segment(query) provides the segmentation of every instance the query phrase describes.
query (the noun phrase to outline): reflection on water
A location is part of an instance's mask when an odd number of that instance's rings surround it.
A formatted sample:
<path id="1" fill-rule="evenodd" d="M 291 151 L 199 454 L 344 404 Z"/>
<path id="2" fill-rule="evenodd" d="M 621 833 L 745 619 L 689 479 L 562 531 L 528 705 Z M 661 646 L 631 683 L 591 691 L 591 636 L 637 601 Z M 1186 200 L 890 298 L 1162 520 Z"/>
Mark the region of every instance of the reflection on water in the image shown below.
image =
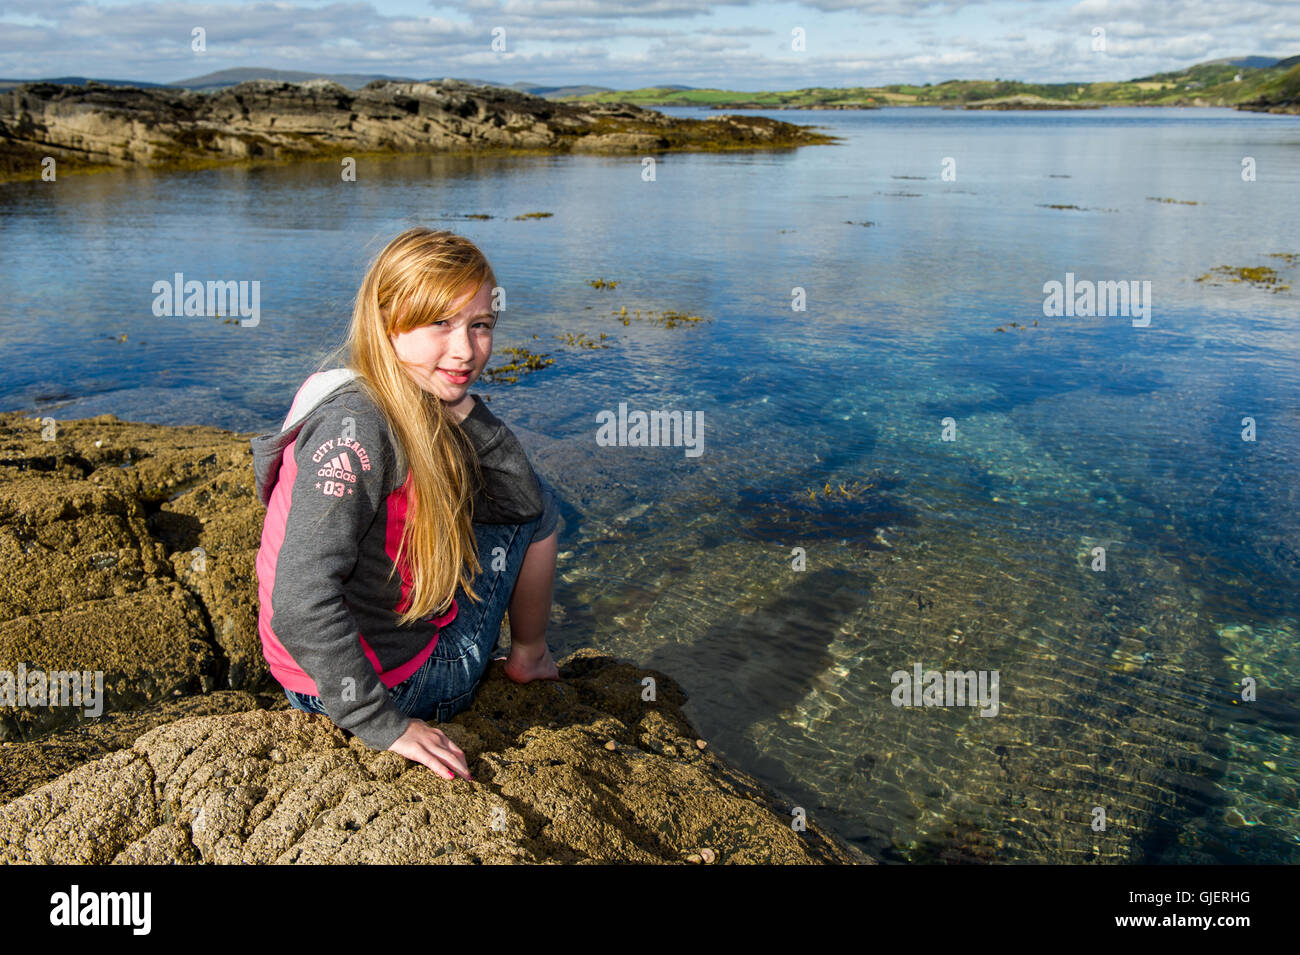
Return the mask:
<path id="1" fill-rule="evenodd" d="M 1300 208 L 1300 171 L 1287 157 L 1297 120 L 1216 110 L 1112 110 L 1063 116 L 886 110 L 811 117 L 847 138 L 846 146 L 777 154 L 668 156 L 648 184 L 634 158 L 397 159 L 363 166 L 357 183 L 342 183 L 330 164 L 161 176 L 123 174 L 3 188 L 3 405 L 67 418 L 97 414 L 253 430 L 279 421 L 297 384 L 341 334 L 366 257 L 407 223 L 443 224 L 481 242 L 510 296 L 496 347 L 525 346 L 557 362 L 513 386 L 481 386 L 566 500 L 553 639 L 557 652 L 592 644 L 672 674 L 690 693 L 689 714 L 716 749 L 876 856 L 901 861 L 1292 862 L 1300 860 L 1298 407 L 1298 294 L 1199 286 L 1193 279 L 1215 265 L 1273 265 L 1300 287 L 1281 259 Z M 259 328 L 151 317 L 149 287 L 175 273 L 263 282 Z M 1136 330 L 1126 318 L 1044 318 L 1042 284 L 1065 275 L 1152 281 L 1152 326 Z M 630 407 L 704 412 L 705 453 L 595 445 L 597 412 Z M 999 671 L 1000 712 L 892 706 L 890 673 L 923 669 Z M 612 318 L 620 308 L 705 314 L 711 324 L 668 329 Z M 613 349 L 571 349 L 558 336 L 605 332 Z M 1242 184 L 1238 161 L 1249 153 L 1270 175 Z M 940 159 L 957 158 L 958 182 L 938 178 Z M 1199 201 L 1197 206 L 1148 202 L 1148 195 Z M 620 281 L 613 291 L 585 284 L 597 275 Z M 511 220 L 534 209 L 556 213 L 546 220 Z M 794 288 L 805 293 L 808 311 L 790 309 Z M 1249 416 L 1258 439 L 1241 440 Z"/>

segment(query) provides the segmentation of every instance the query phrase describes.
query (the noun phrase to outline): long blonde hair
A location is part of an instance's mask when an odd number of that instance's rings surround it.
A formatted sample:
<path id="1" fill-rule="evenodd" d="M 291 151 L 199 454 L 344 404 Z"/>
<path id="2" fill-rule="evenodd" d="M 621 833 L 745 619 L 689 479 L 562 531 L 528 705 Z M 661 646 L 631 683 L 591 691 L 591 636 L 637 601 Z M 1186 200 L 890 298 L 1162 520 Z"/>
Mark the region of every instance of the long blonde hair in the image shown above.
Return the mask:
<path id="1" fill-rule="evenodd" d="M 495 276 L 485 256 L 472 241 L 449 231 L 411 228 L 392 239 L 369 266 L 358 293 L 346 342 L 347 362 L 385 416 L 397 445 L 397 459 L 409 468 L 406 520 L 391 577 L 404 557 L 412 578 L 408 607 L 398 621 L 402 625 L 448 610 L 458 584 L 473 601 L 482 599 L 472 590 L 472 577 L 481 572 L 471 520 L 472 498 L 482 479 L 474 446 L 437 396 L 424 391 L 401 366 L 389 337 L 450 317 L 468 287 L 475 296 L 484 283 L 495 289 Z"/>

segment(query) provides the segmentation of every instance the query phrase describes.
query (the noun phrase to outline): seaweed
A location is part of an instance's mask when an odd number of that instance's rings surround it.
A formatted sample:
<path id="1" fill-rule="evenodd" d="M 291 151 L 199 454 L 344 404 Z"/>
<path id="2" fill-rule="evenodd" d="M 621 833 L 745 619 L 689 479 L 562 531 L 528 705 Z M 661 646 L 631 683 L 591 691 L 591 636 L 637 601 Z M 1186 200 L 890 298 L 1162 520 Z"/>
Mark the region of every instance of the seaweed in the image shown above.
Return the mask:
<path id="1" fill-rule="evenodd" d="M 516 383 L 521 375 L 540 370 L 554 363 L 554 359 L 545 354 L 533 353 L 524 348 L 510 347 L 501 350 L 512 356 L 512 360 L 506 364 L 485 370 L 482 377 L 490 381 L 497 382 Z"/>
<path id="2" fill-rule="evenodd" d="M 1256 288 L 1268 289 L 1275 293 L 1291 289 L 1290 285 L 1281 282 L 1277 271 L 1267 266 L 1249 267 L 1233 267 L 1221 265 L 1196 278 L 1196 282 L 1203 282 L 1211 286 L 1221 286 L 1226 283 L 1233 284 L 1247 283 Z M 1276 254 L 1276 256 L 1285 258 L 1289 253 Z M 1215 277 L 1222 281 L 1214 281 Z"/>
<path id="3" fill-rule="evenodd" d="M 603 341 L 607 338 L 606 333 L 601 333 L 599 341 L 588 338 L 585 334 L 579 334 L 567 333 L 556 337 L 570 346 L 590 349 L 605 348 L 612 347 Z"/>
<path id="4" fill-rule="evenodd" d="M 646 310 L 643 316 L 642 310 L 635 310 L 630 317 L 627 309 L 624 305 L 620 310 L 611 314 L 619 317 L 624 326 L 628 326 L 632 318 L 668 328 L 674 328 L 680 325 L 690 325 L 710 322 L 713 320 L 702 316 L 688 314 L 669 309 L 661 312 Z"/>

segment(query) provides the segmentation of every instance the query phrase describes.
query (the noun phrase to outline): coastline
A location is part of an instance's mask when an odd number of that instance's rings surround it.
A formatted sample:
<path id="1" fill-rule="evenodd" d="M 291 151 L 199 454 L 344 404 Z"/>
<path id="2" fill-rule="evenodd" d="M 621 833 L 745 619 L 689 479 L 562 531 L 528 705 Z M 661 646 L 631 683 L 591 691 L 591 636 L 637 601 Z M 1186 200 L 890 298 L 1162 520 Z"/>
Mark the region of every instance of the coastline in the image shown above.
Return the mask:
<path id="1" fill-rule="evenodd" d="M 339 161 L 380 156 L 439 155 L 537 155 L 558 153 L 643 155 L 651 153 L 779 149 L 838 143 L 839 139 L 804 127 L 763 117 L 721 115 L 704 120 L 677 118 L 627 104 L 593 106 L 562 103 L 497 87 L 475 87 L 449 81 L 438 84 L 377 82 L 355 91 L 325 80 L 295 84 L 257 79 L 207 95 L 168 88 L 111 87 L 91 82 L 81 87 L 29 82 L 0 92 L 0 181 L 41 181 L 51 162 L 57 173 L 122 168 L 169 170 L 319 159 Z"/>
<path id="2" fill-rule="evenodd" d="M 466 751 L 475 780 L 448 783 L 397 754 L 372 751 L 326 719 L 291 710 L 260 656 L 254 567 L 263 509 L 253 489 L 249 435 L 205 427 L 125 423 L 111 415 L 57 422 L 10 412 L 0 415 L 0 541 L 10 560 L 0 595 L 0 672 L 100 672 L 102 718 L 83 717 L 67 700 L 0 706 L 0 858 L 7 862 L 134 863 L 417 862 L 870 863 L 862 852 L 809 819 L 800 831 L 790 801 L 720 759 L 681 714 L 687 696 L 671 677 L 585 648 L 561 658 L 562 682 L 514 685 L 494 662 L 471 708 L 441 727 Z M 656 700 L 641 699 L 646 676 L 657 684 Z"/>

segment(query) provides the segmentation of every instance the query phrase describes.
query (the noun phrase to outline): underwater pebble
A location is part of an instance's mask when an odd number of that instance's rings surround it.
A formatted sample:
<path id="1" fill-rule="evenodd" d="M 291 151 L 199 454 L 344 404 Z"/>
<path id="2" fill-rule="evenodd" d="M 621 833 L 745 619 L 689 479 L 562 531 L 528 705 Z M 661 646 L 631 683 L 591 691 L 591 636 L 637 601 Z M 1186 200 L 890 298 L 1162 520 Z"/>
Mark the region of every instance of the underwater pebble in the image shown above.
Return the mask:
<path id="1" fill-rule="evenodd" d="M 279 749 L 272 749 L 269 753 L 270 760 L 274 763 L 281 764 L 287 760 L 285 756 Z"/>
<path id="2" fill-rule="evenodd" d="M 102 440 L 96 440 L 94 443 L 94 447 L 98 448 L 102 447 Z"/>
<path id="3" fill-rule="evenodd" d="M 617 749 L 617 744 L 615 740 L 610 740 L 604 745 L 607 750 L 613 751 Z"/>
<path id="4" fill-rule="evenodd" d="M 702 739 L 697 739 L 694 744 L 701 750 L 705 749 L 708 745 L 706 741 Z"/>
<path id="5" fill-rule="evenodd" d="M 702 861 L 701 856 L 697 854 L 693 853 L 687 856 L 686 859 L 689 862 L 698 864 Z"/>
<path id="6" fill-rule="evenodd" d="M 705 848 L 701 849 L 700 856 L 706 864 L 710 864 L 714 862 L 716 858 L 714 851 L 710 848 Z"/>

